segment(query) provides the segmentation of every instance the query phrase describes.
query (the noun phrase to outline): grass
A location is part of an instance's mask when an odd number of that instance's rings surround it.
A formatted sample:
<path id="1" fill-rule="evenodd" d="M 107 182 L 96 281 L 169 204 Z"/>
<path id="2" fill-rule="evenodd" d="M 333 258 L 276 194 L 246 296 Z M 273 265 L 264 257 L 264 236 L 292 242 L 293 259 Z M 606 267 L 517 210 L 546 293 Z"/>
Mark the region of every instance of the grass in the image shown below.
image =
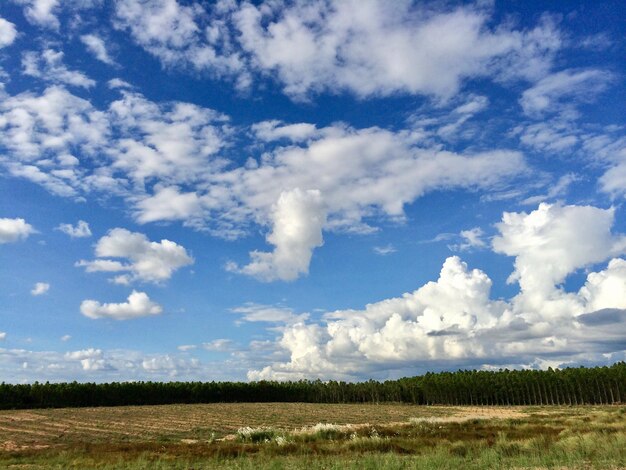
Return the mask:
<path id="1" fill-rule="evenodd" d="M 477 469 L 488 468 L 626 468 L 626 408 L 617 406 L 595 407 L 493 407 L 422 407 L 406 405 L 328 405 L 279 404 L 231 404 L 20 411 L 0 412 L 0 468 L 196 469 L 213 468 L 242 469 L 305 469 L 451 468 Z"/>

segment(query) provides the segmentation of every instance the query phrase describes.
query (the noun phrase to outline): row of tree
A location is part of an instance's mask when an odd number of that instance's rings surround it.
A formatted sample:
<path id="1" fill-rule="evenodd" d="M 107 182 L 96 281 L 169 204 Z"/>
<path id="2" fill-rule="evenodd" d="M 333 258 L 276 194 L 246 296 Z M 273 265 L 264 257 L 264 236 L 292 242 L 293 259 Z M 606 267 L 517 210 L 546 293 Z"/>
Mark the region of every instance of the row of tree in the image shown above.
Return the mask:
<path id="1" fill-rule="evenodd" d="M 366 382 L 312 381 L 277 382 L 271 381 L 247 382 L 162 382 L 66 383 L 0 384 L 0 409 L 168 404 L 183 403 L 249 402 L 375 403 L 382 402 L 400 402 L 424 405 L 552 405 L 613 404 L 626 402 L 626 362 L 620 362 L 608 367 L 576 368 L 537 370 L 507 370 L 491 371 L 461 370 L 457 372 L 428 373 L 422 376 L 379 382 L 371 380 Z"/>

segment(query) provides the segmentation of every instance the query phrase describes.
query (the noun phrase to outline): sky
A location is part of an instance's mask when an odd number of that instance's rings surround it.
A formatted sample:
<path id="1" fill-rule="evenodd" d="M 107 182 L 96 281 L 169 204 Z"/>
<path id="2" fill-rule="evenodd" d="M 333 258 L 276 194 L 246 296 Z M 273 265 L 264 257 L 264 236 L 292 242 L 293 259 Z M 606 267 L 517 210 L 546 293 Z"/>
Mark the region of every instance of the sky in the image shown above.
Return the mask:
<path id="1" fill-rule="evenodd" d="M 316 1 L 82 0 L 5 0 L 0 3 L 0 376 L 5 382 L 160 380 L 381 380 L 442 370 L 558 367 L 611 364 L 626 359 L 626 66 L 626 4 L 622 1 L 448 1 L 320 0 Z"/>

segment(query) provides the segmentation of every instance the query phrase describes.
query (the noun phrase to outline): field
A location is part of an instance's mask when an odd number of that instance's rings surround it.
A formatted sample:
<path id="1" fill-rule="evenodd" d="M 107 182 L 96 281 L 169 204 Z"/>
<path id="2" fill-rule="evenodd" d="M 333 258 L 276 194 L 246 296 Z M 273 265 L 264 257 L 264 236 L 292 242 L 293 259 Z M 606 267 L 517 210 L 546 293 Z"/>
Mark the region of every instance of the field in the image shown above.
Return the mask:
<path id="1" fill-rule="evenodd" d="M 0 467 L 21 469 L 52 468 L 128 468 L 137 469 L 170 468 L 189 469 L 212 468 L 305 468 L 309 469 L 376 468 L 626 468 L 626 406 L 539 407 L 431 407 L 397 404 L 357 404 L 242 403 L 234 404 L 179 405 L 0 411 Z"/>

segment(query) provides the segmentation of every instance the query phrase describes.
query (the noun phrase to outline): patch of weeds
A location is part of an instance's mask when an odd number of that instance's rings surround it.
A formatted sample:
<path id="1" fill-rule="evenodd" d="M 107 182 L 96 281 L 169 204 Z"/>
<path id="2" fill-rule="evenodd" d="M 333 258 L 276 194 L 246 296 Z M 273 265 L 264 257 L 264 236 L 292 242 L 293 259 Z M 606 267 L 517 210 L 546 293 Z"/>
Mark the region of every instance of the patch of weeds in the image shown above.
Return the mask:
<path id="1" fill-rule="evenodd" d="M 276 430 L 267 427 L 253 428 L 248 426 L 241 428 L 237 431 L 237 439 L 242 442 L 261 443 L 265 442 L 267 443 L 272 441 L 277 435 Z"/>
<path id="2" fill-rule="evenodd" d="M 449 450 L 450 454 L 459 457 L 465 458 L 469 455 L 470 451 L 470 447 L 468 443 L 463 441 L 456 441 L 450 446 Z"/>

